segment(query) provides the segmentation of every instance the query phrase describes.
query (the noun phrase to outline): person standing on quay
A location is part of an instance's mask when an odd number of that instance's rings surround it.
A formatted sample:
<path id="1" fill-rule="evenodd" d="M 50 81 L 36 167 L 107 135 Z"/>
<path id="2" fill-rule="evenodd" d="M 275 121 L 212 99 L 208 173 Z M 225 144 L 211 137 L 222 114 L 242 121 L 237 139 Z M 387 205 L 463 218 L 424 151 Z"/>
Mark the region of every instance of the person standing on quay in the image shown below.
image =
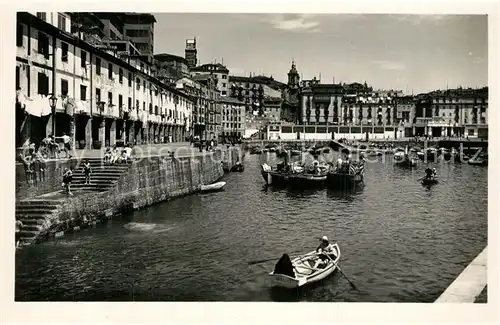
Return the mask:
<path id="1" fill-rule="evenodd" d="M 85 160 L 83 167 L 83 172 L 85 176 L 85 184 L 90 184 L 91 164 L 90 166 L 90 164 L 88 160 L 89 159 Z"/>
<path id="2" fill-rule="evenodd" d="M 70 169 L 66 168 L 65 172 L 63 175 L 63 188 L 64 188 L 67 195 L 72 195 L 71 189 L 71 185 L 73 174 L 72 170 L 73 168 L 74 167 L 70 167 Z"/>

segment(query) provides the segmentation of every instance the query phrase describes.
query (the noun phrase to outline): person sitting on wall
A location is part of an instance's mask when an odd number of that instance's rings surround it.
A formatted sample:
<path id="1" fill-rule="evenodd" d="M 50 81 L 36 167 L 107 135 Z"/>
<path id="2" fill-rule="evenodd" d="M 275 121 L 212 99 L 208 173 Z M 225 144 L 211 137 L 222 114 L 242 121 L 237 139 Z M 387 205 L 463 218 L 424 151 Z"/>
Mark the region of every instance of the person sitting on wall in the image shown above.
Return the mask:
<path id="1" fill-rule="evenodd" d="M 111 153 L 110 164 L 113 164 L 117 162 L 120 156 L 119 152 L 116 146 L 117 145 L 113 146 L 113 149 Z"/>
<path id="2" fill-rule="evenodd" d="M 112 152 L 110 147 L 107 147 L 104 155 L 104 164 L 109 164 L 111 159 L 111 154 Z"/>

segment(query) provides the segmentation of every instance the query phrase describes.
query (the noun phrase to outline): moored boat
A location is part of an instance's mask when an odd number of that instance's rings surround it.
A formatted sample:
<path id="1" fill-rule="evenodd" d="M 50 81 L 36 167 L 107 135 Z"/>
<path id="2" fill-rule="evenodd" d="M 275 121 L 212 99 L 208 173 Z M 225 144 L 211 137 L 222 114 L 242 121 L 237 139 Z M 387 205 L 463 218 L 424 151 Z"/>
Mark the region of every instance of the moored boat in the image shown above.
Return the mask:
<path id="1" fill-rule="evenodd" d="M 201 190 L 202 192 L 215 191 L 221 190 L 226 184 L 226 182 L 222 181 L 207 185 L 201 185 Z"/>
<path id="2" fill-rule="evenodd" d="M 349 162 L 344 162 L 340 165 L 332 166 L 327 176 L 326 183 L 327 187 L 332 189 L 336 189 L 349 188 L 354 187 L 364 182 L 364 162 L 362 161 L 359 162 L 353 161 Z"/>
<path id="3" fill-rule="evenodd" d="M 333 253 L 333 258 L 331 258 L 326 262 L 314 267 L 320 258 L 316 251 L 311 252 L 294 258 L 289 266 L 279 267 L 277 263 L 275 270 L 269 274 L 271 278 L 272 285 L 283 288 L 292 289 L 298 288 L 308 284 L 316 282 L 326 278 L 337 270 L 340 257 L 340 250 L 338 244 L 336 243 L 332 245 Z"/>
<path id="4" fill-rule="evenodd" d="M 408 148 L 405 149 L 397 148 L 393 156 L 394 164 L 403 167 L 415 167 L 417 163 L 415 159 L 411 158 L 408 152 Z"/>
<path id="5" fill-rule="evenodd" d="M 326 180 L 328 172 L 328 167 L 316 163 L 308 168 L 304 168 L 304 166 L 279 164 L 277 168 L 273 168 L 267 164 L 264 163 L 261 167 L 261 174 L 268 185 L 273 185 L 286 184 L 295 185 L 303 187 L 314 187 L 323 186 Z"/>

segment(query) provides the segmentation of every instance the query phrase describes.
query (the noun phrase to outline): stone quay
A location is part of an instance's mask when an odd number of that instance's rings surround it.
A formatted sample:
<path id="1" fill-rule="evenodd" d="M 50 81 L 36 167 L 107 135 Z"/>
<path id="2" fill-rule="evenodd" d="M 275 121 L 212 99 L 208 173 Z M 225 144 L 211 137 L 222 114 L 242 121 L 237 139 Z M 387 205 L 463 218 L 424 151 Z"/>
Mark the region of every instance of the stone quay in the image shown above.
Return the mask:
<path id="1" fill-rule="evenodd" d="M 19 235 L 20 246 L 41 242 L 52 237 L 58 237 L 67 232 L 75 231 L 101 223 L 127 212 L 177 197 L 200 191 L 201 186 L 216 182 L 244 156 L 240 146 L 218 146 L 212 151 L 200 151 L 186 143 L 166 145 L 138 146 L 134 148 L 132 163 L 125 164 L 103 165 L 103 152 L 99 150 L 89 150 L 74 153 L 77 158 L 51 160 L 47 161 L 43 180 L 39 174 L 34 185 L 28 183 L 24 167 L 21 163 L 16 163 L 16 220 L 20 220 L 23 225 Z M 69 166 L 74 168 L 72 187 L 73 196 L 68 196 L 61 191 L 62 174 Z M 91 183 L 86 185 L 81 166 L 86 158 L 92 166 Z"/>

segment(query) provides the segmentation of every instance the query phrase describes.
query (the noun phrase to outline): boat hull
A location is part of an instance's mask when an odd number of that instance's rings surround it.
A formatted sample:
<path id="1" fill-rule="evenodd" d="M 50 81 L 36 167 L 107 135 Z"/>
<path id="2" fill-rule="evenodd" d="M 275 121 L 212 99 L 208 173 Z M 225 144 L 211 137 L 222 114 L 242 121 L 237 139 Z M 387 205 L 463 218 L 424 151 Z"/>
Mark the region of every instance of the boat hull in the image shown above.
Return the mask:
<path id="1" fill-rule="evenodd" d="M 201 187 L 201 191 L 203 192 L 218 191 L 223 189 L 223 188 L 226 184 L 226 182 L 218 182 L 213 184 L 207 185 L 202 185 Z"/>
<path id="2" fill-rule="evenodd" d="M 433 185 L 438 183 L 438 180 L 436 179 L 424 179 L 421 181 L 422 185 Z"/>
<path id="3" fill-rule="evenodd" d="M 314 251 L 298 257 L 292 260 L 292 264 L 294 267 L 294 271 L 295 277 L 287 276 L 288 275 L 269 273 L 273 286 L 288 289 L 295 289 L 324 279 L 333 273 L 334 273 L 337 268 L 337 264 L 340 259 L 340 250 L 337 244 L 333 244 L 334 255 L 337 257 L 333 260 L 330 260 L 328 264 L 324 268 L 313 270 L 309 261 L 307 260 L 318 258 Z"/>
<path id="4" fill-rule="evenodd" d="M 335 173 L 329 173 L 327 177 L 326 182 L 327 187 L 331 189 L 335 189 L 350 188 L 355 187 L 363 182 L 364 178 L 363 174 L 357 174 L 351 175 L 353 174 Z"/>
<path id="5" fill-rule="evenodd" d="M 315 175 L 302 173 L 298 174 L 288 173 L 283 173 L 272 171 L 261 171 L 261 175 L 268 185 L 293 185 L 303 187 L 319 187 L 324 186 L 328 175 Z"/>

